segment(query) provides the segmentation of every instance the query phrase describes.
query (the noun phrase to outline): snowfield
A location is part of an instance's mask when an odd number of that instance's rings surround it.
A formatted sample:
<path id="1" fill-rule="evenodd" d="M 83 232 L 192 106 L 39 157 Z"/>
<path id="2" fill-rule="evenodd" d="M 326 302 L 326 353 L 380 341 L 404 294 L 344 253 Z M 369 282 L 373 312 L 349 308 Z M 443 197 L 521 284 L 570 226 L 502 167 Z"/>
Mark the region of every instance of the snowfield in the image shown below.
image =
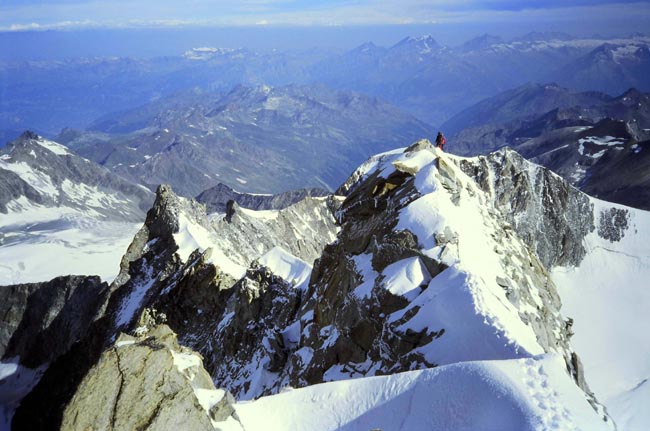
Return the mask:
<path id="1" fill-rule="evenodd" d="M 0 214 L 0 285 L 48 281 L 60 275 L 98 275 L 105 281 L 110 282 L 117 276 L 121 259 L 141 224 L 135 223 L 103 220 L 91 212 L 69 207 L 49 207 L 26 202 L 25 197 L 8 204 L 9 214 Z"/>
<path id="2" fill-rule="evenodd" d="M 428 430 L 445 431 L 531 431 L 574 430 L 595 431 L 608 429 L 607 425 L 599 419 L 567 373 L 562 359 L 554 354 L 516 360 L 468 362 L 384 376 L 325 383 L 299 389 L 288 389 L 278 395 L 263 397 L 255 401 L 237 403 L 235 408 L 244 430 L 368 431 L 377 429 L 396 431 Z M 242 430 L 238 425 L 225 426 L 217 424 L 224 431 Z"/>
<path id="3" fill-rule="evenodd" d="M 144 220 L 144 210 L 138 205 L 153 196 L 150 191 L 133 191 L 135 186 L 111 174 L 100 166 L 73 154 L 64 146 L 33 134 L 26 133 L 5 149 L 10 151 L 0 157 L 0 169 L 17 175 L 32 191 L 4 190 L 0 207 L 0 285 L 47 281 L 62 275 L 98 275 L 105 281 L 111 282 L 118 275 L 121 258 Z"/>
<path id="4" fill-rule="evenodd" d="M 595 230 L 585 238 L 587 255 L 577 268 L 554 268 L 551 276 L 559 288 L 563 303 L 563 314 L 574 319 L 572 343 L 584 364 L 586 379 L 600 401 L 606 405 L 620 430 L 631 431 L 644 431 L 650 428 L 650 386 L 647 381 L 650 377 L 650 289 L 650 212 L 635 209 L 598 200 L 592 199 L 597 224 L 602 214 L 607 214 L 612 207 L 627 212 L 627 227 L 620 241 L 611 241 L 601 238 Z"/>

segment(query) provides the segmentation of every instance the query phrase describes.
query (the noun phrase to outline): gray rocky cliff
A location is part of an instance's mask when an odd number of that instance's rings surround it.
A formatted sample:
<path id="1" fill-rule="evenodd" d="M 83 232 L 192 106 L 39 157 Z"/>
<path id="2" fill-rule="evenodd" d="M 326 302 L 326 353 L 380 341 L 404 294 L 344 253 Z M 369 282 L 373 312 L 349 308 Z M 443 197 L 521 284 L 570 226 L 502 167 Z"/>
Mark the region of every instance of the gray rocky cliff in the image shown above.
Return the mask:
<path id="1" fill-rule="evenodd" d="M 63 410 L 73 397 L 78 387 L 91 369 L 99 361 L 102 354 L 116 339 L 120 331 L 125 331 L 137 324 L 141 311 L 152 298 L 164 287 L 164 283 L 169 275 L 182 266 L 182 262 L 175 253 L 177 247 L 170 236 L 174 231 L 176 219 L 179 209 L 179 203 L 171 191 L 161 185 L 158 191 L 154 206 L 149 210 L 145 224 L 135 237 L 122 260 L 120 273 L 108 289 L 109 291 L 85 337 L 81 338 L 59 357 L 52 362 L 37 385 L 23 401 L 17 410 L 12 423 L 12 429 L 58 429 L 62 421 Z"/>
<path id="2" fill-rule="evenodd" d="M 144 429 L 155 431 L 187 429 L 194 430 L 214 430 L 214 424 L 232 418 L 234 399 L 227 392 L 216 390 L 210 377 L 202 367 L 200 356 L 179 346 L 173 333 L 166 325 L 159 325 L 138 337 L 120 336 L 116 343 L 104 352 L 82 381 L 73 397 L 65 408 L 61 430 L 81 430 L 94 429 L 111 430 Z"/>
<path id="3" fill-rule="evenodd" d="M 462 246 L 463 240 L 451 229 L 444 227 L 434 234 L 436 242 L 443 247 L 439 258 L 433 258 L 422 249 L 422 239 L 407 229 L 396 229 L 400 211 L 422 197 L 414 184 L 415 173 L 394 163 L 397 168 L 387 175 L 388 167 L 354 175 L 348 186 L 348 195 L 339 212 L 342 229 L 336 242 L 329 245 L 315 266 L 309 293 L 301 312 L 313 318 L 301 323 L 301 343 L 313 352 L 308 364 L 296 357 L 293 369 L 302 371 L 292 373 L 292 383 L 300 385 L 320 381 L 331 367 L 345 370 L 352 375 L 386 373 L 433 366 L 418 352 L 424 345 L 435 345 L 436 340 L 445 337 L 445 327 L 418 332 L 408 329 L 408 323 L 418 312 L 413 300 L 391 293 L 385 286 L 383 272 L 386 267 L 409 258 L 418 258 L 430 278 L 438 276 L 447 266 L 445 255 Z M 492 227 L 497 253 L 505 275 L 493 281 L 504 289 L 507 298 L 519 311 L 519 318 L 534 331 L 538 342 L 544 350 L 561 352 L 569 367 L 572 354 L 564 321 L 560 315 L 560 300 L 555 288 L 540 260 L 489 207 L 482 216 Z M 467 191 L 475 193 L 453 168 L 446 156 L 437 159 L 438 178 L 452 202 L 457 203 Z M 370 286 L 371 292 L 361 299 L 357 290 L 365 280 L 357 263 L 360 256 L 368 256 L 373 270 L 378 274 Z M 406 150 L 406 154 L 434 150 L 428 142 L 420 142 Z M 419 292 L 424 292 L 428 286 L 422 285 Z"/>
<path id="4" fill-rule="evenodd" d="M 277 392 L 285 385 L 302 386 L 331 379 L 390 373 L 438 365 L 426 358 L 421 351 L 448 337 L 445 326 L 420 330 L 409 329 L 409 322 L 418 316 L 420 308 L 415 299 L 427 291 L 429 282 L 448 268 L 450 260 L 464 240 L 447 225 L 433 235 L 442 252 L 436 258 L 422 248 L 422 239 L 408 229 L 397 229 L 401 211 L 423 196 L 414 183 L 419 170 L 404 163 L 392 162 L 393 170 L 376 168 L 377 163 L 391 166 L 390 157 L 415 157 L 426 152 L 436 154 L 429 143 L 421 141 L 402 154 L 397 152 L 374 159 L 369 168 L 356 172 L 346 186 L 347 197 L 337 214 L 341 229 L 336 240 L 325 247 L 314 268 L 308 290 L 297 289 L 265 267 L 253 264 L 242 279 L 236 282 L 211 263 L 210 252 L 192 254 L 183 268 L 169 279 L 173 281 L 153 305 L 167 316 L 169 325 L 177 332 L 182 343 L 199 351 L 206 359 L 206 367 L 218 385 L 228 388 L 237 398 L 250 398 Z M 578 360 L 569 344 L 570 328 L 559 313 L 560 301 L 543 263 L 532 249 L 519 239 L 517 232 L 492 202 L 492 198 L 455 167 L 456 160 L 441 156 L 436 163 L 436 177 L 452 205 L 460 205 L 475 198 L 484 208 L 480 210 L 495 243 L 495 253 L 504 275 L 491 280 L 517 311 L 517 316 L 534 334 L 543 351 L 560 353 L 564 358 L 568 368 L 585 389 Z M 407 296 L 390 292 L 385 268 L 406 261 L 417 262 L 424 275 L 423 283 Z M 375 275 L 371 280 L 359 265 L 362 259 L 367 259 Z M 551 196 L 558 189 L 549 188 Z"/>
<path id="5" fill-rule="evenodd" d="M 93 321 L 86 334 L 55 358 L 34 389 L 22 402 L 14 417 L 13 429 L 56 429 L 63 421 L 63 408 L 69 404 L 93 368 L 102 360 L 102 356 L 114 343 L 120 331 L 137 333 L 147 326 L 139 323 L 142 316 L 157 309 L 169 311 L 169 321 L 183 343 L 201 350 L 208 359 L 208 368 L 214 372 L 217 367 L 213 356 L 230 359 L 227 354 L 220 355 L 217 340 L 210 339 L 211 332 L 206 332 L 216 320 L 210 309 L 224 310 L 228 304 L 228 298 L 232 297 L 230 304 L 240 309 L 236 295 L 244 295 L 250 291 L 245 280 L 239 281 L 220 269 L 219 261 L 210 260 L 211 249 L 181 258 L 178 241 L 185 239 L 184 234 L 197 228 L 211 237 L 216 237 L 215 226 L 223 233 L 230 229 L 215 245 L 235 259 L 247 264 L 267 248 L 279 243 L 303 256 L 316 256 L 319 245 L 332 238 L 336 229 L 327 199 L 313 198 L 307 202 L 300 202 L 286 209 L 273 220 L 261 220 L 243 213 L 236 215 L 232 223 L 208 220 L 203 204 L 176 196 L 168 186 L 159 186 L 154 204 L 147 214 L 145 223 L 133 240 L 122 260 L 120 273 L 97 304 Z M 272 317 L 263 308 L 255 315 L 270 321 Z M 248 244 L 248 248 L 238 251 L 240 242 L 229 243 L 231 237 Z M 245 340 L 253 340 L 242 326 L 240 336 Z M 210 350 L 195 340 L 209 341 Z M 228 338 L 221 337 L 232 345 L 227 352 L 237 348 Z M 300 231 L 305 231 L 307 235 L 293 236 Z M 205 314 L 197 314 L 197 310 L 206 310 Z M 264 228 L 266 221 L 272 227 Z M 282 282 L 286 288 L 292 285 Z M 222 289 L 228 294 L 219 294 Z M 238 239 L 238 234 L 246 235 Z"/>
<path id="6" fill-rule="evenodd" d="M 97 316 L 108 294 L 108 285 L 96 277 L 74 276 L 57 277 L 49 282 L 6 286 L 0 286 L 0 315 L 2 319 L 0 334 L 0 355 L 4 358 L 20 357 L 20 364 L 30 368 L 36 368 L 55 359 L 69 349 L 72 344 L 85 336 L 94 320 Z"/>
<path id="7" fill-rule="evenodd" d="M 582 241 L 587 234 L 595 229 L 595 221 L 593 215 L 593 207 L 588 196 L 571 186 L 563 179 L 549 170 L 532 164 L 513 150 L 506 148 L 490 154 L 472 159 L 460 159 L 458 163 L 465 173 L 472 177 L 483 191 L 488 194 L 496 207 L 525 243 L 534 250 L 542 262 L 547 268 L 564 265 L 577 265 L 586 253 Z"/>

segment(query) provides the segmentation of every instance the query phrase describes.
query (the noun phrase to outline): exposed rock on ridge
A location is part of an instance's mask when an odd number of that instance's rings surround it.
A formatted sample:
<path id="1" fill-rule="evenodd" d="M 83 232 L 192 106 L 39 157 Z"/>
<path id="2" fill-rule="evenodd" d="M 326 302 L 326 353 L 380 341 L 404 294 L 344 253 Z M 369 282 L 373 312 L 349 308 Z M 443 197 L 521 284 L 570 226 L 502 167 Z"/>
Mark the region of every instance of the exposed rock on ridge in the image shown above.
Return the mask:
<path id="1" fill-rule="evenodd" d="M 216 390 L 209 376 L 201 366 L 201 357 L 179 346 L 172 331 L 163 324 L 155 328 L 145 335 L 137 338 L 122 335 L 113 346 L 104 352 L 98 362 L 85 377 L 64 412 L 61 430 L 81 429 L 123 430 L 128 429 L 166 430 L 188 429 L 195 430 L 213 430 L 216 423 L 228 420 L 235 422 L 232 405 L 234 399 L 227 392 Z"/>
<path id="2" fill-rule="evenodd" d="M 238 279 L 222 271 L 224 252 L 233 253 L 238 244 L 228 244 L 228 237 L 217 243 L 205 242 L 204 232 L 209 234 L 207 239 L 216 237 L 212 222 L 208 221 L 204 205 L 176 196 L 168 186 L 159 186 L 154 206 L 148 212 L 145 224 L 135 237 L 122 260 L 120 273 L 110 287 L 110 294 L 99 308 L 98 315 L 87 335 L 53 362 L 38 385 L 23 401 L 14 418 L 14 426 L 18 428 L 56 428 L 63 418 L 60 406 L 70 405 L 72 398 L 90 371 L 101 361 L 102 353 L 109 349 L 121 331 L 135 331 L 144 310 L 171 306 L 169 321 L 185 343 L 196 347 L 196 335 L 215 320 L 211 313 L 197 314 L 197 309 L 209 310 L 211 297 L 217 299 L 214 306 L 223 308 L 230 293 L 239 291 L 233 288 Z M 320 247 L 310 241 L 322 242 L 334 236 L 335 226 L 326 199 L 310 199 L 287 209 L 268 223 L 285 227 L 280 230 L 271 228 L 263 232 L 256 228 L 264 226 L 263 220 L 244 213 L 238 214 L 230 224 L 215 222 L 214 226 L 224 229 L 235 229 L 231 234 L 236 237 L 237 229 L 248 229 L 246 238 L 256 238 L 264 244 L 282 243 L 288 232 L 300 232 L 299 226 L 309 227 L 310 236 L 306 235 L 299 241 L 288 235 L 295 248 L 311 255 Z M 197 252 L 181 257 L 188 247 L 208 246 L 204 253 Z M 242 259 L 246 258 L 246 251 L 237 255 Z M 259 257 L 261 247 L 254 245 Z M 229 294 L 220 296 L 220 290 L 225 290 Z M 217 256 L 217 260 L 210 259 L 213 253 Z M 240 225 L 253 223 L 247 228 Z M 207 286 L 214 290 L 202 290 Z M 214 253 L 210 246 L 216 247 Z"/>
<path id="3" fill-rule="evenodd" d="M 535 168 L 515 151 L 505 148 L 486 156 L 470 159 L 455 159 L 463 171 L 475 180 L 483 192 L 488 194 L 497 208 L 525 243 L 534 250 L 546 268 L 564 265 L 577 265 L 586 253 L 581 240 L 594 229 L 593 208 L 587 196 L 568 184 L 561 177 L 544 168 Z"/>

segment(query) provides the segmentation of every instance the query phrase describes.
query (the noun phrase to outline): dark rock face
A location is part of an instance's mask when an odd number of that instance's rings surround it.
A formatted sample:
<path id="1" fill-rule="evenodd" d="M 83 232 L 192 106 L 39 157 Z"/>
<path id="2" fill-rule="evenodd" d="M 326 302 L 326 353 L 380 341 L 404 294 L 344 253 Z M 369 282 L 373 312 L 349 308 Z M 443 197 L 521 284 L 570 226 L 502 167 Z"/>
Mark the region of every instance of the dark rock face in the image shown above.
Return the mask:
<path id="1" fill-rule="evenodd" d="M 3 317 L 2 331 L 0 331 L 0 354 L 5 358 L 20 356 L 21 365 L 31 368 L 36 368 L 55 359 L 69 349 L 73 343 L 86 336 L 93 321 L 100 313 L 101 307 L 108 297 L 108 285 L 96 277 L 66 276 L 56 278 L 48 282 L 0 287 L 0 313 Z"/>
<path id="2" fill-rule="evenodd" d="M 417 257 L 424 265 L 430 277 L 436 277 L 446 266 L 423 254 L 414 235 L 406 230 L 395 231 L 399 210 L 419 197 L 413 186 L 413 176 L 397 171 L 386 178 L 373 174 L 359 184 L 353 185 L 337 216 L 342 226 L 337 241 L 327 246 L 315 265 L 310 286 L 302 313 L 313 318 L 301 320 L 301 344 L 313 352 L 312 360 L 306 363 L 299 353 L 291 357 L 291 384 L 299 386 L 321 382 L 325 372 L 333 367 L 355 364 L 352 368 L 362 375 L 368 373 L 368 363 L 375 365 L 381 374 L 405 371 L 409 369 L 434 366 L 426 361 L 422 355 L 415 352 L 416 348 L 443 334 L 431 330 L 415 333 L 399 330 L 399 326 L 409 320 L 409 316 L 389 324 L 386 316 L 407 306 L 409 301 L 382 288 L 382 278 L 376 279 L 368 297 L 360 298 L 352 291 L 364 281 L 353 257 L 369 253 L 372 257 L 372 268 L 379 273 L 391 263 L 411 257 Z"/>
<path id="3" fill-rule="evenodd" d="M 303 292 L 272 273 L 268 268 L 253 264 L 242 279 L 236 282 L 219 271 L 212 265 L 205 262 L 206 256 L 197 254 L 190 257 L 191 269 L 183 274 L 173 286 L 155 305 L 158 312 L 165 314 L 168 323 L 178 334 L 181 343 L 201 353 L 206 368 L 218 386 L 227 388 L 240 398 L 248 398 L 277 390 L 277 380 L 266 382 L 260 378 L 263 373 L 278 373 L 285 367 L 290 346 L 283 333 L 289 325 L 295 321 Z"/>
<path id="4" fill-rule="evenodd" d="M 276 210 L 283 209 L 302 200 L 306 197 L 319 197 L 326 196 L 330 193 L 323 189 L 302 189 L 271 195 L 250 194 L 238 192 L 224 184 L 220 183 L 218 185 L 204 191 L 196 197 L 197 201 L 205 204 L 208 214 L 213 213 L 226 213 L 228 202 L 231 200 L 237 203 L 240 207 L 256 210 Z"/>
<path id="5" fill-rule="evenodd" d="M 332 370 L 351 376 L 382 374 L 437 365 L 426 360 L 418 349 L 446 336 L 446 328 L 431 328 L 420 331 L 399 328 L 419 313 L 407 297 L 393 294 L 384 287 L 384 276 L 368 279 L 359 263 L 366 257 L 372 270 L 379 274 L 391 264 L 407 259 L 417 259 L 429 279 L 437 276 L 447 268 L 445 264 L 423 253 L 419 239 L 410 231 L 396 228 L 400 210 L 421 197 L 414 185 L 414 173 L 405 166 L 384 177 L 375 172 L 355 174 L 346 187 L 347 197 L 336 214 L 342 228 L 336 241 L 326 246 L 313 269 L 310 287 L 306 290 L 298 289 L 270 272 L 267 268 L 253 264 L 240 281 L 233 280 L 211 264 L 209 252 L 192 254 L 187 262 L 170 274 L 158 297 L 148 303 L 159 315 L 164 314 L 168 325 L 178 333 L 180 342 L 197 350 L 205 357 L 205 365 L 217 384 L 228 388 L 236 397 L 245 399 L 278 392 L 284 385 L 303 386 L 324 381 Z M 522 268 L 507 254 L 503 253 L 503 264 L 512 271 L 510 277 L 495 280 L 507 292 L 506 297 L 517 307 L 524 309 L 518 316 L 533 329 L 540 345 L 545 349 L 562 352 L 570 370 L 579 376 L 580 369 L 574 369 L 568 344 L 569 330 L 557 311 L 560 306 L 559 298 L 541 262 L 521 244 L 520 259 L 530 264 Z M 448 160 L 438 160 L 439 179 L 457 206 L 467 186 Z M 521 203 L 515 206 L 522 213 L 533 212 L 530 201 L 524 198 L 534 190 L 522 191 L 525 183 L 520 181 L 512 193 Z M 452 249 L 458 245 L 459 236 L 448 228 L 435 234 L 436 242 Z M 504 245 L 517 241 L 514 231 L 505 227 L 497 240 Z M 492 168 L 484 160 L 474 173 L 477 179 L 488 178 Z M 410 153 L 433 151 L 432 145 L 423 142 L 409 148 Z M 552 201 L 562 189 L 546 186 L 540 188 L 548 193 Z M 526 166 L 522 158 L 504 164 L 513 169 Z M 360 295 L 356 288 L 368 281 L 367 293 Z M 412 293 L 416 296 L 428 288 L 426 282 Z M 388 322 L 389 316 L 403 310 L 401 318 Z M 506 217 L 493 210 L 489 216 L 499 220 Z M 562 250 L 548 253 L 552 258 L 559 260 Z M 554 181 L 552 176 L 539 181 Z"/>
<path id="6" fill-rule="evenodd" d="M 225 376 L 232 370 L 234 376 L 240 363 L 257 364 L 261 359 L 262 367 L 281 368 L 285 354 L 280 329 L 295 316 L 301 295 L 292 285 L 271 274 L 267 269 L 255 266 L 248 272 L 248 276 L 239 282 L 209 263 L 210 251 L 190 255 L 186 262 L 180 261 L 174 236 L 179 230 L 181 216 L 205 228 L 209 227 L 204 205 L 177 197 L 168 186 L 159 186 L 153 207 L 148 212 L 145 224 L 135 237 L 122 260 L 120 273 L 107 290 L 103 303 L 86 335 L 53 361 L 34 390 L 23 400 L 14 417 L 13 426 L 17 429 L 57 429 L 65 418 L 63 409 L 77 402 L 72 399 L 103 359 L 111 364 L 117 360 L 115 356 L 102 359 L 102 355 L 112 346 L 120 331 L 139 333 L 164 321 L 177 331 L 182 344 L 198 348 L 206 356 L 206 366 L 214 376 Z M 306 202 L 304 209 L 294 208 L 292 214 L 315 210 L 314 202 Z M 251 377 L 241 367 L 238 376 Z M 239 316 L 227 324 L 227 316 Z M 145 316 L 159 316 L 163 320 L 149 319 Z M 303 248 L 310 250 L 312 245 L 303 243 Z M 258 387 L 250 389 L 257 394 L 261 392 Z M 266 357 L 275 358 L 266 365 Z M 251 366 L 248 371 L 255 371 L 258 366 Z M 244 223 L 238 218 L 233 224 Z M 321 211 L 330 212 L 325 206 Z M 272 338 L 271 345 L 265 342 Z"/>
<path id="7" fill-rule="evenodd" d="M 22 401 L 14 416 L 12 427 L 19 429 L 58 429 L 63 419 L 63 409 L 70 401 L 81 383 L 91 368 L 99 361 L 102 354 L 116 338 L 119 332 L 127 330 L 136 324 L 143 309 L 163 288 L 167 278 L 183 265 L 174 253 L 177 248 L 171 236 L 154 236 L 155 234 L 171 235 L 178 222 L 177 218 L 180 204 L 170 189 L 161 186 L 158 191 L 156 201 L 147 216 L 146 224 L 137 234 L 122 260 L 120 273 L 109 288 L 109 295 L 88 331 L 87 335 L 75 343 L 64 353 L 53 361 L 34 390 Z"/>
<path id="8" fill-rule="evenodd" d="M 536 253 L 545 267 L 579 264 L 586 252 L 582 244 L 583 238 L 595 228 L 593 209 L 588 197 L 569 185 L 559 177 L 546 169 L 529 169 L 530 165 L 525 159 L 515 152 L 506 148 L 486 156 L 479 157 L 475 163 L 463 159 L 460 166 L 466 174 L 475 179 L 480 188 L 490 195 L 499 209 L 518 234 Z"/>
<path id="9" fill-rule="evenodd" d="M 607 210 L 603 210 L 600 214 L 598 229 L 598 234 L 599 236 L 612 242 L 617 242 L 621 240 L 625 234 L 625 232 L 628 228 L 629 211 L 625 209 L 611 208 Z"/>

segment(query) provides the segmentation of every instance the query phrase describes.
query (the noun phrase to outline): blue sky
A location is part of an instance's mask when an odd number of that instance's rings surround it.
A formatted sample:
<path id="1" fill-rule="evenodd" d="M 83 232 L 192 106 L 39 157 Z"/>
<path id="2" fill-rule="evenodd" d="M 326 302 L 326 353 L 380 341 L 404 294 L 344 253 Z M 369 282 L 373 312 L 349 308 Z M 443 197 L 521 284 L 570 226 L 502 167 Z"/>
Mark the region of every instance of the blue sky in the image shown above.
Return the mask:
<path id="1" fill-rule="evenodd" d="M 574 0 L 336 0 L 329 1 L 319 0 L 245 0 L 239 1 L 205 0 L 0 0 L 0 31 L 40 29 L 165 27 L 204 26 L 258 26 L 289 25 L 312 26 L 409 24 L 441 24 L 491 22 L 527 22 L 574 21 L 601 23 L 614 22 L 619 26 L 627 21 L 642 25 L 650 22 L 650 1 Z"/>

